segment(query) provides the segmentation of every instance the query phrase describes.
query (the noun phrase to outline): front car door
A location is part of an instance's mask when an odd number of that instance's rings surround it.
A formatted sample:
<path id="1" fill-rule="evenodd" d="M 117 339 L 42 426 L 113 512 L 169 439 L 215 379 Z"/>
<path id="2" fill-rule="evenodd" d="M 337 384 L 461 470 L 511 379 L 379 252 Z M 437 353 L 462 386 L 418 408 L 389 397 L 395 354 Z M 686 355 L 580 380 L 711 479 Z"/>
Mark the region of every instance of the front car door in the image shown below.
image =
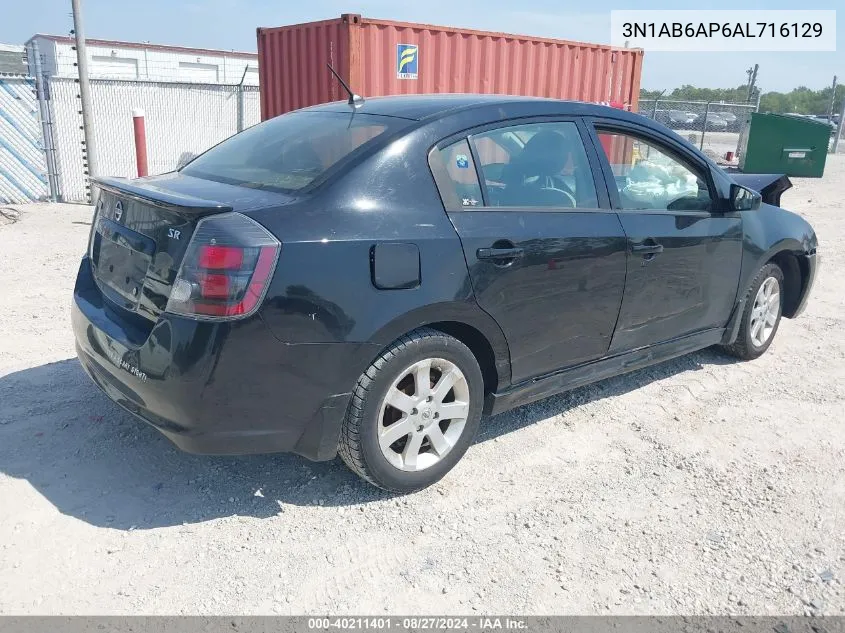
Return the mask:
<path id="1" fill-rule="evenodd" d="M 707 329 L 724 327 L 729 319 L 737 294 L 742 252 L 742 223 L 740 214 L 720 207 L 709 166 L 681 144 L 635 124 L 600 120 L 595 122 L 594 143 L 600 154 L 613 207 L 617 210 L 628 239 L 628 265 L 624 297 L 610 352 L 616 353 L 676 338 Z"/>
<path id="2" fill-rule="evenodd" d="M 477 303 L 498 322 L 508 340 L 513 384 L 606 355 L 621 304 L 626 264 L 626 239 L 619 220 L 610 207 L 595 151 L 590 144 L 587 128 L 575 119 L 518 123 L 502 122 L 440 143 L 429 159 L 448 214 L 462 242 Z"/>

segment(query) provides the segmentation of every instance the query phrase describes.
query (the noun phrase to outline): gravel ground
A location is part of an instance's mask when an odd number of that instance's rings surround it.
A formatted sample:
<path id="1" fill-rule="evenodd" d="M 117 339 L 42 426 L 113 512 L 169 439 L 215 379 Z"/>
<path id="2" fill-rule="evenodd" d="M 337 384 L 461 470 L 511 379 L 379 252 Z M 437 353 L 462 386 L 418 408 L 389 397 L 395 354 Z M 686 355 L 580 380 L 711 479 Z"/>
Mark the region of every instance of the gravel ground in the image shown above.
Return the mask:
<path id="1" fill-rule="evenodd" d="M 291 455 L 215 459 L 188 455 L 108 401 L 87 379 L 74 359 L 68 305 L 78 261 L 88 237 L 90 209 L 76 205 L 23 206 L 17 223 L 0 215 L 0 330 L 0 614 L 62 614 L 469 613 L 473 612 L 659 614 L 680 613 L 845 614 L 845 425 L 845 294 L 836 280 L 843 268 L 845 157 L 831 157 L 824 180 L 798 180 L 783 203 L 811 219 L 819 235 L 823 262 L 809 309 L 798 321 L 784 320 L 771 351 L 757 361 L 741 364 L 709 350 L 604 382 L 485 420 L 479 440 L 447 479 L 420 494 L 393 498 L 362 483 L 338 461 L 316 464 Z"/>

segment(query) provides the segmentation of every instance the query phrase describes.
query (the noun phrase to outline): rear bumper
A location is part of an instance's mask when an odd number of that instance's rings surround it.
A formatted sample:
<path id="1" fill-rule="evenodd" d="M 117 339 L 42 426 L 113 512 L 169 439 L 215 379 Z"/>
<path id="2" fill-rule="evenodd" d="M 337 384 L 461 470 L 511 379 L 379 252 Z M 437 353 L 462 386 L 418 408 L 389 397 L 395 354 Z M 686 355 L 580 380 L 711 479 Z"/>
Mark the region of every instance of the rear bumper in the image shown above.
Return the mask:
<path id="1" fill-rule="evenodd" d="M 88 259 L 84 258 L 79 270 L 72 309 L 72 321 L 78 357 L 86 373 L 113 401 L 158 429 L 183 450 L 194 453 L 231 454 L 294 452 L 315 460 L 331 459 L 335 456 L 340 427 L 362 359 L 369 351 L 368 346 L 340 343 L 289 345 L 276 339 L 259 316 L 229 323 L 208 323 L 164 314 L 150 331 L 137 331 L 112 311 L 92 279 Z"/>

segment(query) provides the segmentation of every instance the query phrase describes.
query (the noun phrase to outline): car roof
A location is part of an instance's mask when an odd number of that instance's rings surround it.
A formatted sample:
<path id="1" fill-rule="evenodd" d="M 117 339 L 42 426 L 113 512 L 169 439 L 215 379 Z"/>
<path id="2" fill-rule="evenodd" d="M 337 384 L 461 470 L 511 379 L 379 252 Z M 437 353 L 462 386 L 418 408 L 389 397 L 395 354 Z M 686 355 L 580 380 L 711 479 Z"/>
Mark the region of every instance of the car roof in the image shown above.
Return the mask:
<path id="1" fill-rule="evenodd" d="M 362 102 L 356 103 L 356 112 L 418 120 L 437 118 L 457 111 L 488 106 L 507 105 L 524 105 L 528 111 L 533 105 L 547 113 L 550 105 L 559 104 L 559 113 L 600 116 L 620 113 L 622 110 L 600 105 L 574 101 L 565 101 L 538 97 L 482 94 L 420 94 L 365 98 Z M 329 111 L 348 112 L 350 107 L 347 101 L 338 101 L 305 108 L 306 111 Z"/>

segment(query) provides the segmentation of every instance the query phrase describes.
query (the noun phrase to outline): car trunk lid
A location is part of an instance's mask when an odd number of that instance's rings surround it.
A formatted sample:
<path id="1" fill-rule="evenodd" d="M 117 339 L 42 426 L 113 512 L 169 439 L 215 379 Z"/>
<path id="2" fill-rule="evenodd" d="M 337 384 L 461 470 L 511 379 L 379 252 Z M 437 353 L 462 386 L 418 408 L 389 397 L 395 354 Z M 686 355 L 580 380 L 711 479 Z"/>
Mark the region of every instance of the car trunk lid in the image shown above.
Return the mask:
<path id="1" fill-rule="evenodd" d="M 153 323 L 164 311 L 181 263 L 198 222 L 206 216 L 233 211 L 241 211 L 289 202 L 290 197 L 174 174 L 150 179 L 131 181 L 113 178 L 94 178 L 94 185 L 100 190 L 89 246 L 93 276 L 103 294 L 116 309 L 127 315 L 131 314 Z"/>

